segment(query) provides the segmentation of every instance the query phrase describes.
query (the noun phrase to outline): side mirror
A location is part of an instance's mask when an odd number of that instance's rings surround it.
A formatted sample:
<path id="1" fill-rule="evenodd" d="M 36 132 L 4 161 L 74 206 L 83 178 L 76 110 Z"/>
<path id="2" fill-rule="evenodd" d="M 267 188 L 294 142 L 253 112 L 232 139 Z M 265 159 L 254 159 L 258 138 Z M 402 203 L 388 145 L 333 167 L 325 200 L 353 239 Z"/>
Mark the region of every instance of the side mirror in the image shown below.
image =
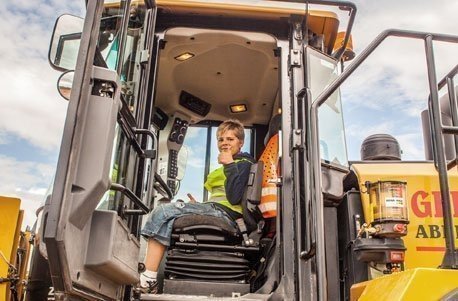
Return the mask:
<path id="1" fill-rule="evenodd" d="M 84 19 L 74 16 L 65 14 L 59 17 L 56 21 L 50 45 L 48 56 L 49 62 L 54 69 L 61 71 L 73 70 L 75 69 L 82 31 L 84 23 Z"/>
<path id="2" fill-rule="evenodd" d="M 74 77 L 74 72 L 72 69 L 61 74 L 57 82 L 57 88 L 59 93 L 64 99 L 69 100 L 71 95 L 71 91 Z"/>

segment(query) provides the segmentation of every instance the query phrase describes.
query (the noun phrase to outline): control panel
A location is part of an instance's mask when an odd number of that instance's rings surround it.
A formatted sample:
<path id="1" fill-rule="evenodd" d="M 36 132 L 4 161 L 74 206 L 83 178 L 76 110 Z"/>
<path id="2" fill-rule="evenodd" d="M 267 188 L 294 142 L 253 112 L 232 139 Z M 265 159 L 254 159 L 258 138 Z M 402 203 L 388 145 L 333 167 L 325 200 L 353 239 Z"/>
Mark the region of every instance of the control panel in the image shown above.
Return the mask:
<path id="1" fill-rule="evenodd" d="M 176 186 L 176 178 L 178 174 L 178 153 L 180 149 L 183 144 L 189 124 L 187 121 L 178 117 L 175 117 L 168 139 L 167 144 L 169 151 L 168 158 L 169 156 L 168 163 L 167 184 L 172 191 L 175 192 L 177 187 Z"/>
<path id="2" fill-rule="evenodd" d="M 184 140 L 187 130 L 189 123 L 185 120 L 183 120 L 177 117 L 174 119 L 174 123 L 170 132 L 168 140 L 169 142 L 179 144 L 178 151 L 181 146 Z M 169 143 L 169 150 L 171 146 Z"/>

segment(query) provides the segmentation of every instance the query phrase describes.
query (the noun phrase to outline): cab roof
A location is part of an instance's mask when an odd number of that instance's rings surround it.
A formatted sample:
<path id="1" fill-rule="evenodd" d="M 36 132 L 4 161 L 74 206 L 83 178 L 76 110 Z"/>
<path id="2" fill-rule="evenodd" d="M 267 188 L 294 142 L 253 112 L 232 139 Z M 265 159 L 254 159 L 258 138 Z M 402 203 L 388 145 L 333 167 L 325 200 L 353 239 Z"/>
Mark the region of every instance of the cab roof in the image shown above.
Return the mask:
<path id="1" fill-rule="evenodd" d="M 274 1 L 244 0 L 156 0 L 157 7 L 168 13 L 179 15 L 189 14 L 207 16 L 215 15 L 225 17 L 242 18 L 246 18 L 264 20 L 276 20 L 294 15 L 305 16 L 306 12 L 305 4 L 297 3 Z M 339 21 L 337 14 L 331 11 L 317 10 L 308 10 L 308 25 L 310 30 L 319 35 L 324 35 L 326 49 L 333 49 L 333 45 L 338 31 Z"/>

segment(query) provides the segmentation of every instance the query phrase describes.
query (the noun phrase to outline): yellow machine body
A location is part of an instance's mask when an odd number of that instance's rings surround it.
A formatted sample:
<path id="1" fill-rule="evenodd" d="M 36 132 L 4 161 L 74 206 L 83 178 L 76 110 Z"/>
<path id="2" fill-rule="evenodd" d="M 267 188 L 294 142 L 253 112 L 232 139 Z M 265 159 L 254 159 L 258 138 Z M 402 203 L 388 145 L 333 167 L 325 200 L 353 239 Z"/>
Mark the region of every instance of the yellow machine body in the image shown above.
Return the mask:
<path id="1" fill-rule="evenodd" d="M 368 301 L 379 300 L 393 301 L 400 300 L 406 301 L 429 300 L 439 300 L 445 296 L 453 292 L 458 288 L 458 270 L 448 270 L 424 268 L 415 268 L 400 273 L 396 273 L 353 285 L 351 289 L 351 296 L 350 300 Z"/>
<path id="2" fill-rule="evenodd" d="M 352 169 L 357 175 L 360 186 L 360 191 L 367 191 L 364 185 L 366 181 L 374 182 L 379 181 L 403 181 L 407 183 L 407 207 L 409 219 L 408 232 L 403 239 L 407 249 L 405 259 L 405 269 L 420 267 L 436 268 L 441 264 L 445 250 L 445 245 L 440 190 L 437 172 L 434 167 L 433 163 L 395 162 L 369 162 L 352 164 Z M 452 213 L 455 225 L 458 224 L 458 171 L 454 169 L 449 171 L 449 182 L 452 204 Z M 362 202 L 365 218 L 371 216 L 369 194 L 361 193 Z M 455 229 L 455 244 L 458 244 L 457 229 Z M 454 279 L 457 287 L 458 285 L 458 278 Z"/>
<path id="3" fill-rule="evenodd" d="M 17 249 L 19 241 L 21 226 L 23 215 L 23 211 L 20 210 L 20 199 L 0 196 L 0 252 L 1 250 L 0 259 L 0 278 L 8 278 L 8 263 L 14 265 L 16 260 Z M 0 300 L 10 300 L 9 282 L 0 284 Z"/>

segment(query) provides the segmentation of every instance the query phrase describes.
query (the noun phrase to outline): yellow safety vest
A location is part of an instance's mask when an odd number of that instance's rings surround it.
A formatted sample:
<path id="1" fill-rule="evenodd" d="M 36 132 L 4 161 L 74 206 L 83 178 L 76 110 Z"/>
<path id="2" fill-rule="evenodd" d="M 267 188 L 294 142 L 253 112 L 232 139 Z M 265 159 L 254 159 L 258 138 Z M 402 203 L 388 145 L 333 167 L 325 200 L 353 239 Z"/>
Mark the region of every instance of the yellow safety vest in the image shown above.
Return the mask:
<path id="1" fill-rule="evenodd" d="M 228 201 L 226 196 L 225 185 L 226 177 L 224 173 L 224 165 L 212 171 L 209 175 L 208 173 L 207 179 L 204 186 L 211 195 L 208 202 L 216 202 L 225 206 L 236 212 L 242 214 L 243 210 L 241 205 L 233 205 Z M 234 160 L 235 163 L 242 161 L 246 161 L 251 162 L 248 160 L 243 158 L 241 159 Z"/>

